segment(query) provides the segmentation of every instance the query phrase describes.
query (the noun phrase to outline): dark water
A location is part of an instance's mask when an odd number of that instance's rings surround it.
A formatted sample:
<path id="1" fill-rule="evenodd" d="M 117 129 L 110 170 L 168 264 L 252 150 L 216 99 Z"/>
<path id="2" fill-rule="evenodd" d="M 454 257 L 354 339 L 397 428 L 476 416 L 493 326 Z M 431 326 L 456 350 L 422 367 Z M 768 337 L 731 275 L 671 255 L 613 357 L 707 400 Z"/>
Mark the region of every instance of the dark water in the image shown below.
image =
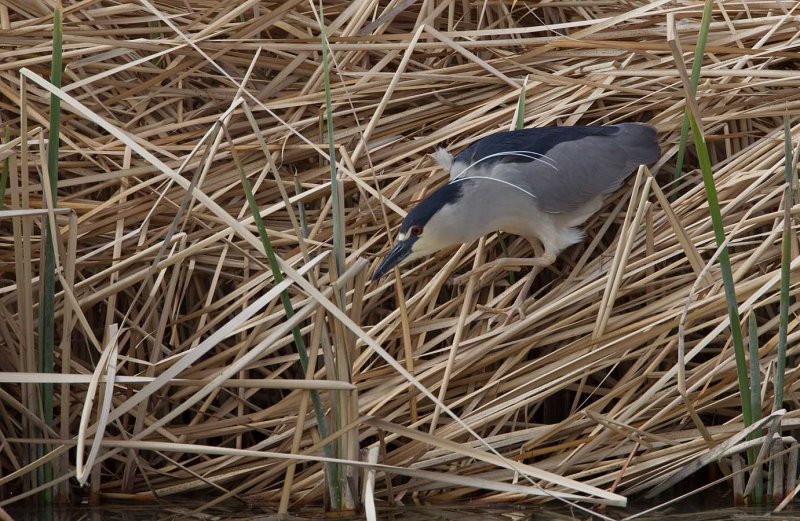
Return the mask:
<path id="1" fill-rule="evenodd" d="M 608 518 L 618 521 L 628 518 L 646 521 L 751 521 L 800 520 L 800 512 L 796 507 L 790 512 L 772 513 L 767 509 L 732 508 L 709 510 L 694 510 L 691 505 L 667 508 L 652 513 L 646 513 L 647 508 L 600 511 L 598 516 L 577 510 L 528 506 L 503 508 L 455 507 L 407 507 L 379 510 L 377 518 L 383 521 L 568 521 L 574 520 L 591 521 Z M 364 520 L 364 515 L 327 515 L 317 510 L 300 511 L 288 516 L 279 516 L 272 511 L 256 507 L 240 508 L 218 508 L 204 509 L 183 504 L 174 504 L 157 506 L 133 504 L 101 507 L 65 508 L 50 508 L 15 506 L 6 507 L 6 511 L 14 521 L 235 521 L 263 521 Z"/>

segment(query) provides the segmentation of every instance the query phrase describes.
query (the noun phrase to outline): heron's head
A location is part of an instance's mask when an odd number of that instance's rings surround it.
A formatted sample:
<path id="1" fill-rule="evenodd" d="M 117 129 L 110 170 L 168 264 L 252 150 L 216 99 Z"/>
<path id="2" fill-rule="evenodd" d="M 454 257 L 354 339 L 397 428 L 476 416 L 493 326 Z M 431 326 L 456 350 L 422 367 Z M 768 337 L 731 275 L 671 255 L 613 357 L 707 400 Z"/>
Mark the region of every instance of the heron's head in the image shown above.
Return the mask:
<path id="1" fill-rule="evenodd" d="M 372 276 L 373 281 L 380 278 L 394 267 L 431 254 L 453 245 L 466 242 L 464 231 L 459 216 L 462 212 L 463 198 L 463 182 L 451 182 L 438 189 L 412 209 L 403 220 L 394 246 L 384 258 Z"/>

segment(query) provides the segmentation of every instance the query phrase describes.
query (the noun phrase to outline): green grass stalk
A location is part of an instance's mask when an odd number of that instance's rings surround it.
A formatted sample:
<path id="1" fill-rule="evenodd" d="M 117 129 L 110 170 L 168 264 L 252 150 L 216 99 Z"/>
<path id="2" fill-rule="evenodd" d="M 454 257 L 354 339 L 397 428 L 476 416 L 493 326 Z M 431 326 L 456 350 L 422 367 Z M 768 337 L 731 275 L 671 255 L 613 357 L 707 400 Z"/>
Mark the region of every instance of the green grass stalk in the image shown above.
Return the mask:
<path id="1" fill-rule="evenodd" d="M 784 381 L 786 366 L 786 356 L 788 329 L 790 272 L 791 256 L 791 230 L 793 199 L 792 183 L 793 179 L 793 165 L 791 131 L 788 117 L 784 116 L 785 183 L 783 207 L 784 207 L 784 215 L 782 241 L 779 322 L 778 347 L 775 377 L 774 410 L 782 409 Z"/>
<path id="2" fill-rule="evenodd" d="M 54 338 L 55 264 L 55 252 L 53 246 L 53 235 L 58 232 L 50 228 L 50 222 L 46 218 L 44 227 L 43 246 L 44 251 L 41 294 L 38 321 L 38 355 L 39 371 L 45 373 L 54 372 L 54 353 L 55 345 Z M 60 98 L 52 94 L 50 98 L 49 129 L 47 152 L 48 179 L 43 182 L 49 183 L 52 201 L 47 204 L 52 204 L 53 208 L 57 207 L 58 159 L 60 135 Z M 62 49 L 62 13 L 59 1 L 56 6 L 53 16 L 52 54 L 50 82 L 57 87 L 61 87 L 63 70 Z M 45 383 L 40 385 L 42 414 L 46 425 L 53 426 L 54 416 L 53 383 Z M 53 478 L 53 465 L 49 462 L 42 466 L 41 483 L 50 483 Z M 51 503 L 53 499 L 52 488 L 47 488 L 41 495 L 45 503 Z M 39 447 L 42 454 L 49 449 L 43 445 Z"/>
<path id="3" fill-rule="evenodd" d="M 308 226 L 305 211 L 305 206 L 302 201 L 298 201 L 297 205 L 301 231 L 303 238 L 308 238 L 309 234 Z M 295 174 L 293 177 L 295 192 L 298 196 L 302 192 L 301 183 L 300 185 L 299 177 Z"/>
<path id="4" fill-rule="evenodd" d="M 155 29 L 159 29 L 160 25 L 159 21 L 156 20 L 148 22 L 148 27 Z M 160 31 L 152 31 L 149 35 L 149 39 L 153 40 L 157 40 L 160 36 Z M 162 56 L 152 59 L 151 62 L 157 67 L 161 67 L 162 63 Z"/>
<path id="5" fill-rule="evenodd" d="M 325 116 L 328 141 L 332 205 L 334 266 L 336 278 L 344 271 L 345 263 L 344 238 L 344 214 L 337 175 L 336 156 L 330 77 L 330 52 L 324 16 L 323 1 L 319 2 L 319 16 L 322 62 L 322 72 L 325 97 Z M 342 511 L 344 498 L 342 494 L 344 483 L 343 469 L 338 463 L 327 467 L 330 471 L 328 478 L 331 494 L 331 506 L 334 511 Z M 346 398 L 340 393 L 334 393 L 337 399 L 332 401 L 334 417 L 338 420 L 338 428 L 342 427 L 345 422 L 342 417 L 345 411 Z M 345 368 L 339 365 L 346 361 L 346 357 L 340 358 L 337 354 L 336 361 L 335 374 L 340 375 Z M 344 445 L 344 439 L 340 438 L 337 445 L 339 454 L 342 458 L 346 453 Z M 344 303 L 343 292 L 339 296 L 339 302 Z"/>
<path id="6" fill-rule="evenodd" d="M 753 421 L 757 421 L 761 419 L 761 396 L 760 392 L 761 388 L 758 346 L 758 328 L 755 313 L 751 312 L 748 318 L 748 324 L 749 340 L 748 344 L 749 354 L 750 386 L 750 397 L 753 413 Z M 763 480 L 757 480 L 753 489 L 753 500 L 755 504 L 762 504 L 764 495 Z M 748 459 L 755 461 L 756 456 L 755 449 L 748 450 Z M 754 433 L 749 438 L 754 439 L 758 436 Z"/>
<path id="7" fill-rule="evenodd" d="M 340 275 L 344 269 L 345 256 L 344 251 L 344 218 L 342 204 L 339 195 L 339 185 L 337 175 L 335 142 L 329 68 L 329 46 L 324 21 L 323 6 L 320 0 L 320 31 L 323 67 L 323 80 L 325 95 L 325 116 L 327 127 L 331 186 L 333 228 L 333 241 L 334 257 L 336 265 L 336 276 Z"/>
<path id="8" fill-rule="evenodd" d="M 720 251 L 718 258 L 730 325 L 731 337 L 736 363 L 742 413 L 745 426 L 751 425 L 753 421 L 748 370 L 743 337 L 733 276 L 722 217 L 708 150 L 700 123 L 699 107 L 695 104 L 696 81 L 692 85 L 692 78 L 686 78 L 684 85 L 687 98 L 685 116 L 688 120 L 698 158 L 716 243 Z M 698 78 L 704 54 L 705 43 L 710 22 L 713 2 L 706 0 L 701 27 L 695 54 L 692 76 Z M 751 466 L 754 462 L 748 453 L 748 462 Z M 682 59 L 676 52 L 675 60 Z"/>
<path id="9" fill-rule="evenodd" d="M 696 92 L 702 66 L 704 51 L 710 26 L 713 4 L 713 0 L 706 0 L 701 21 L 701 25 L 697 40 L 690 77 L 691 91 L 693 97 Z M 678 150 L 676 154 L 676 165 L 674 174 L 674 178 L 678 179 L 681 174 L 685 157 L 685 153 L 688 140 L 689 126 L 689 111 L 687 106 L 684 112 L 682 123 Z"/>
<path id="10" fill-rule="evenodd" d="M 749 350 L 750 364 L 750 379 L 751 389 L 750 398 L 753 411 L 753 421 L 757 421 L 761 419 L 761 386 L 758 347 L 758 328 L 755 314 L 751 312 L 748 318 L 749 344 L 748 346 Z"/>
<path id="11" fill-rule="evenodd" d="M 283 281 L 284 277 L 259 210 L 252 187 L 237 157 L 233 155 L 234 159 L 247 200 L 262 242 L 275 283 L 277 284 Z M 319 432 L 322 439 L 327 438 L 329 433 L 322 403 L 318 391 L 310 390 L 311 397 Z M 302 335 L 299 328 L 295 327 L 291 331 L 304 375 L 307 369 L 309 361 L 307 349 Z M 288 291 L 284 290 L 280 295 L 280 299 L 285 311 L 287 321 L 295 314 Z M 341 496 L 338 481 L 329 480 L 329 486 L 332 500 L 332 504 L 340 504 Z M 334 457 L 333 451 L 330 445 L 325 445 L 324 450 L 326 457 Z M 326 463 L 326 469 L 331 465 Z M 231 143 L 234 141 L 228 136 Z"/>
<path id="12" fill-rule="evenodd" d="M 524 85 L 520 90 L 517 106 L 515 126 L 516 129 L 522 129 L 524 126 L 525 115 L 526 97 L 526 89 Z"/>
<path id="13" fill-rule="evenodd" d="M 742 332 L 733 276 L 728 249 L 725 244 L 726 238 L 716 189 L 708 149 L 701 131 L 693 115 L 689 114 L 690 125 L 700 165 L 716 242 L 718 247 L 722 247 L 718 260 L 724 289 L 736 362 L 738 382 L 741 402 L 742 414 L 745 426 L 751 425 L 753 421 L 750 399 L 750 386 Z"/>

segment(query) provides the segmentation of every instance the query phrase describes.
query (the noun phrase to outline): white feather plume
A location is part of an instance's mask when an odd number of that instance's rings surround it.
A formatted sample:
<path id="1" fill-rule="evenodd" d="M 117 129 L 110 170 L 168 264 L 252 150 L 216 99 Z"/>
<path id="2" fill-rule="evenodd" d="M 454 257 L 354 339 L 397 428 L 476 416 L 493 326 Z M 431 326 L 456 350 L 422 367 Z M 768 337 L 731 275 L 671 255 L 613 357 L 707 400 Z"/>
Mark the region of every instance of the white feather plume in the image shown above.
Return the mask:
<path id="1" fill-rule="evenodd" d="M 433 155 L 436 161 L 445 171 L 450 172 L 453 162 L 453 156 L 444 148 L 441 147 L 436 149 L 436 151 Z"/>

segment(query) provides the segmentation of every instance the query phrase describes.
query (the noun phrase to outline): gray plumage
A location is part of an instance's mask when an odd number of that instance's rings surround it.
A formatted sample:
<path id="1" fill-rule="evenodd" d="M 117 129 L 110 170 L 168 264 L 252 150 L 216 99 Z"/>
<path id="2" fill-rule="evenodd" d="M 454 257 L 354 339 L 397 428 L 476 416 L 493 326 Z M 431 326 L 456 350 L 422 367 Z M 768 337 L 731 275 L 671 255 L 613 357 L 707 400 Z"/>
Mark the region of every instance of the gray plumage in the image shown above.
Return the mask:
<path id="1" fill-rule="evenodd" d="M 525 237 L 537 247 L 540 242 L 545 249 L 539 258 L 529 260 L 528 265 L 544 266 L 552 262 L 563 249 L 582 240 L 582 231 L 577 228 L 601 207 L 604 197 L 615 190 L 640 165 L 655 162 L 660 155 L 655 128 L 649 125 L 636 123 L 623 123 L 618 125 L 537 128 L 495 133 L 478 140 L 454 157 L 442 149 L 434 155 L 442 167 L 450 172 L 450 182 L 432 193 L 409 212 L 401 225 L 397 243 L 375 272 L 373 278 L 379 277 L 394 266 L 456 244 L 469 242 L 486 234 L 500 230 Z"/>
<path id="2" fill-rule="evenodd" d="M 611 193 L 641 164 L 648 164 L 657 160 L 660 154 L 655 129 L 647 124 L 623 123 L 618 125 L 600 126 L 538 128 L 494 133 L 476 142 L 454 157 L 450 168 L 451 178 L 487 176 L 505 181 L 528 191 L 536 197 L 538 208 L 549 213 L 570 213 L 597 196 Z"/>

